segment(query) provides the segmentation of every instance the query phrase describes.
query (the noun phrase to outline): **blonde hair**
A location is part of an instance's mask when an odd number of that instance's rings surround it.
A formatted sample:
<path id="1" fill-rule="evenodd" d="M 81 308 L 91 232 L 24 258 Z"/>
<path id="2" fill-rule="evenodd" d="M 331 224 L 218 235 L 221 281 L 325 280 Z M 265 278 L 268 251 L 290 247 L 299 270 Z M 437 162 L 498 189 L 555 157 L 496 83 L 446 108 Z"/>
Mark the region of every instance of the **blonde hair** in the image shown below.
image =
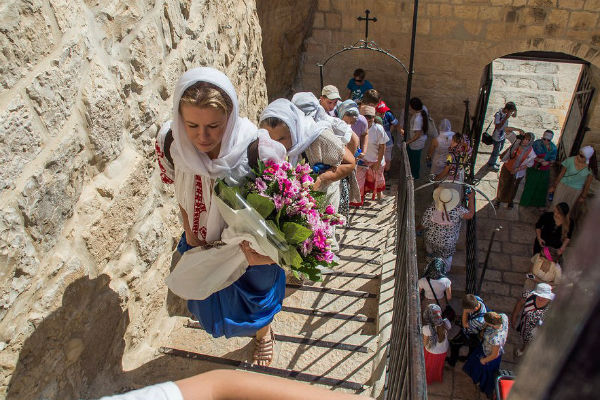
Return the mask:
<path id="1" fill-rule="evenodd" d="M 233 110 L 233 103 L 230 97 L 220 88 L 210 83 L 201 81 L 196 83 L 185 90 L 180 100 L 179 107 L 183 104 L 193 105 L 202 108 L 207 108 L 207 107 L 219 109 L 229 116 Z"/>

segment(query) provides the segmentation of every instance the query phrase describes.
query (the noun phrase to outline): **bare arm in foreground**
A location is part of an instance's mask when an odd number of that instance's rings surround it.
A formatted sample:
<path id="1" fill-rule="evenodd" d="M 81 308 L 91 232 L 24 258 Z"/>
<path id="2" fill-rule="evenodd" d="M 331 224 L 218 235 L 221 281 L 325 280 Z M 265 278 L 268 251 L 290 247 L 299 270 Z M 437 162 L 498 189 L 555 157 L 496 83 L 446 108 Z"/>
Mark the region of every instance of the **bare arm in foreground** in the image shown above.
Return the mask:
<path id="1" fill-rule="evenodd" d="M 352 400 L 365 399 L 366 397 L 359 396 L 346 393 L 336 392 L 320 387 L 313 386 L 292 380 L 256 373 L 232 370 L 215 370 L 174 382 L 182 393 L 184 400 L 227 400 L 231 399 L 248 400 L 296 400 L 316 399 L 339 400 Z"/>

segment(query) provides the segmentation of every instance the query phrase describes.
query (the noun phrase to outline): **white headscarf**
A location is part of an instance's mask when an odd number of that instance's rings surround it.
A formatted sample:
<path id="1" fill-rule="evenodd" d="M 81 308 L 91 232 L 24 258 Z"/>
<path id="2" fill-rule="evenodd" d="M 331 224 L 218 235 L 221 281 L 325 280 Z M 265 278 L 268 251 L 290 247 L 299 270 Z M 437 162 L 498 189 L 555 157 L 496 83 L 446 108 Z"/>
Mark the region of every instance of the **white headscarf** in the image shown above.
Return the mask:
<path id="1" fill-rule="evenodd" d="M 586 160 L 586 163 L 589 164 L 589 161 L 592 156 L 594 153 L 594 148 L 591 146 L 584 146 L 580 151 L 584 156 Z"/>
<path id="2" fill-rule="evenodd" d="M 304 114 L 313 118 L 317 122 L 324 121 L 330 123 L 333 133 L 345 144 L 349 142 L 352 136 L 352 130 L 350 125 L 338 118 L 333 117 L 326 112 L 319 102 L 315 95 L 311 92 L 298 92 L 292 98 L 292 103 L 298 107 Z"/>
<path id="3" fill-rule="evenodd" d="M 442 132 L 452 132 L 451 125 L 450 121 L 447 119 L 442 119 L 439 126 L 439 131 Z"/>
<path id="4" fill-rule="evenodd" d="M 172 156 L 177 167 L 197 175 L 208 176 L 212 178 L 221 178 L 229 175 L 238 178 L 246 175 L 249 171 L 247 160 L 247 146 L 257 138 L 257 127 L 246 118 L 239 117 L 239 106 L 235 89 L 225 74 L 213 68 L 202 67 L 190 70 L 183 74 L 176 84 L 173 99 L 173 120 L 171 126 L 174 139 L 174 145 L 172 149 Z M 233 105 L 233 109 L 228 119 L 225 133 L 222 139 L 218 158 L 211 160 L 208 155 L 198 150 L 188 138 L 184 128 L 184 123 L 179 110 L 180 100 L 185 90 L 198 82 L 208 82 L 222 89 L 230 98 Z"/>
<path id="5" fill-rule="evenodd" d="M 327 122 L 323 121 L 315 122 L 312 117 L 307 116 L 297 107 L 293 103 L 286 99 L 280 98 L 269 104 L 260 117 L 261 122 L 267 118 L 273 117 L 282 120 L 288 127 L 290 131 L 292 143 L 292 147 L 288 152 L 290 163 L 297 164 L 299 157 L 318 136 L 326 129 L 332 127 Z"/>

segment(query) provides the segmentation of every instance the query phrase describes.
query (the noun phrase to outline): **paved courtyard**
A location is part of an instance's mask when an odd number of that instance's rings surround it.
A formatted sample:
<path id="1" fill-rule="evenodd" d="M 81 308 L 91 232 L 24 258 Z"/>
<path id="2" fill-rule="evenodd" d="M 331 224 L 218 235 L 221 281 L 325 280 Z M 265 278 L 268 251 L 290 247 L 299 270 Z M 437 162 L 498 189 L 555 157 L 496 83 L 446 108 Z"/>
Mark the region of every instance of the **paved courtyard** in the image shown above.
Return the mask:
<path id="1" fill-rule="evenodd" d="M 526 273 L 530 270 L 533 243 L 535 238 L 535 223 L 544 209 L 519 207 L 517 203 L 512 210 L 507 209 L 505 204 L 494 213 L 493 208 L 481 194 L 477 194 L 477 246 L 480 265 L 484 262 L 493 231 L 498 228 L 491 249 L 488 265 L 480 294 L 489 309 L 510 315 L 517 300 L 521 295 Z M 457 400 L 486 399 L 485 395 L 479 392 L 478 388 L 462 370 L 463 362 L 459 361 L 455 367 L 445 366 L 443 382 L 430 385 L 428 392 L 430 400 Z M 461 300 L 465 293 L 466 279 L 466 223 L 463 223 L 461 234 L 449 276 L 452 282 L 452 304 L 457 313 L 462 312 Z M 477 162 L 477 175 L 480 180 L 478 187 L 493 201 L 497 185 L 498 173 L 487 170 L 483 165 L 489 156 L 488 146 L 482 146 Z M 513 353 L 520 340 L 517 332 L 511 328 L 500 368 L 515 371 L 519 364 Z M 419 223 L 424 210 L 432 203 L 433 187 L 429 186 L 415 193 L 416 216 Z M 419 269 L 422 273 L 425 266 L 425 252 L 422 238 L 417 238 Z M 427 176 L 423 176 L 414 183 L 416 188 L 427 182 Z M 449 337 L 458 332 L 458 327 L 453 327 Z M 423 164 L 422 172 L 429 172 Z M 520 196 L 522 186 L 517 195 L 516 202 Z M 478 271 L 478 280 L 481 273 L 481 267 Z"/>

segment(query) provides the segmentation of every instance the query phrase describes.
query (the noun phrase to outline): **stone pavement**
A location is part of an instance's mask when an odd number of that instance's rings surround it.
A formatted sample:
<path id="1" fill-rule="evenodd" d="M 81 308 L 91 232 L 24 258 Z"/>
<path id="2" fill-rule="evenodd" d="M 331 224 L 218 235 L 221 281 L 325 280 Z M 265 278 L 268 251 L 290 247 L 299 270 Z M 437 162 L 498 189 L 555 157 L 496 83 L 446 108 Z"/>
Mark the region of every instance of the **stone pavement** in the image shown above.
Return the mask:
<path id="1" fill-rule="evenodd" d="M 484 262 L 493 230 L 499 228 L 492 245 L 487 269 L 480 294 L 486 304 L 491 310 L 506 313 L 509 317 L 517 300 L 521 295 L 526 273 L 530 270 L 533 243 L 535 238 L 535 223 L 543 210 L 534 208 L 520 208 L 517 203 L 512 210 L 507 209 L 504 203 L 495 215 L 493 207 L 478 193 L 476 198 L 477 210 L 477 243 L 480 266 Z M 430 385 L 428 391 L 430 400 L 445 400 L 456 399 L 467 400 L 485 398 L 462 370 L 463 362 L 458 362 L 455 368 L 445 366 L 443 382 Z M 466 223 L 463 223 L 461 234 L 449 276 L 452 282 L 452 304 L 457 313 L 462 312 L 461 300 L 465 292 L 466 282 Z M 490 199 L 494 199 L 497 185 L 498 173 L 487 170 L 483 165 L 487 160 L 491 151 L 491 146 L 482 145 L 476 165 L 477 177 L 481 180 L 478 186 Z M 511 328 L 500 368 L 515 371 L 518 362 L 513 353 L 520 340 L 517 332 Z M 429 186 L 415 193 L 416 217 L 419 223 L 424 211 L 432 202 L 433 187 Z M 422 273 L 424 266 L 425 252 L 422 238 L 417 238 L 419 269 Z M 426 182 L 427 176 L 422 176 L 415 184 L 415 189 Z M 449 337 L 453 337 L 458 328 L 454 326 Z M 515 199 L 518 201 L 523 184 Z M 429 172 L 423 164 L 421 171 Z M 481 273 L 481 267 L 478 271 L 478 280 Z"/>
<path id="2" fill-rule="evenodd" d="M 213 338 L 198 327 L 198 323 L 189 318 L 181 303 L 177 308 L 181 311 L 172 317 L 172 329 L 160 351 L 173 359 L 180 359 L 183 366 L 190 362 L 185 357 L 192 358 L 198 369 L 201 365 L 204 370 L 219 368 L 237 368 L 289 377 L 324 385 L 331 388 L 381 398 L 384 380 L 386 355 L 391 327 L 390 320 L 393 290 L 393 270 L 395 262 L 396 214 L 394 196 L 397 187 L 393 185 L 387 197 L 380 202 L 368 202 L 360 209 L 352 208 L 348 224 L 338 232 L 340 241 L 340 264 L 333 273 L 324 276 L 324 282 L 301 282 L 288 276 L 282 311 L 276 315 L 272 326 L 276 336 L 275 357 L 270 368 L 252 367 L 253 339 L 249 337 L 225 338 Z M 171 301 L 182 303 L 177 298 Z"/>

